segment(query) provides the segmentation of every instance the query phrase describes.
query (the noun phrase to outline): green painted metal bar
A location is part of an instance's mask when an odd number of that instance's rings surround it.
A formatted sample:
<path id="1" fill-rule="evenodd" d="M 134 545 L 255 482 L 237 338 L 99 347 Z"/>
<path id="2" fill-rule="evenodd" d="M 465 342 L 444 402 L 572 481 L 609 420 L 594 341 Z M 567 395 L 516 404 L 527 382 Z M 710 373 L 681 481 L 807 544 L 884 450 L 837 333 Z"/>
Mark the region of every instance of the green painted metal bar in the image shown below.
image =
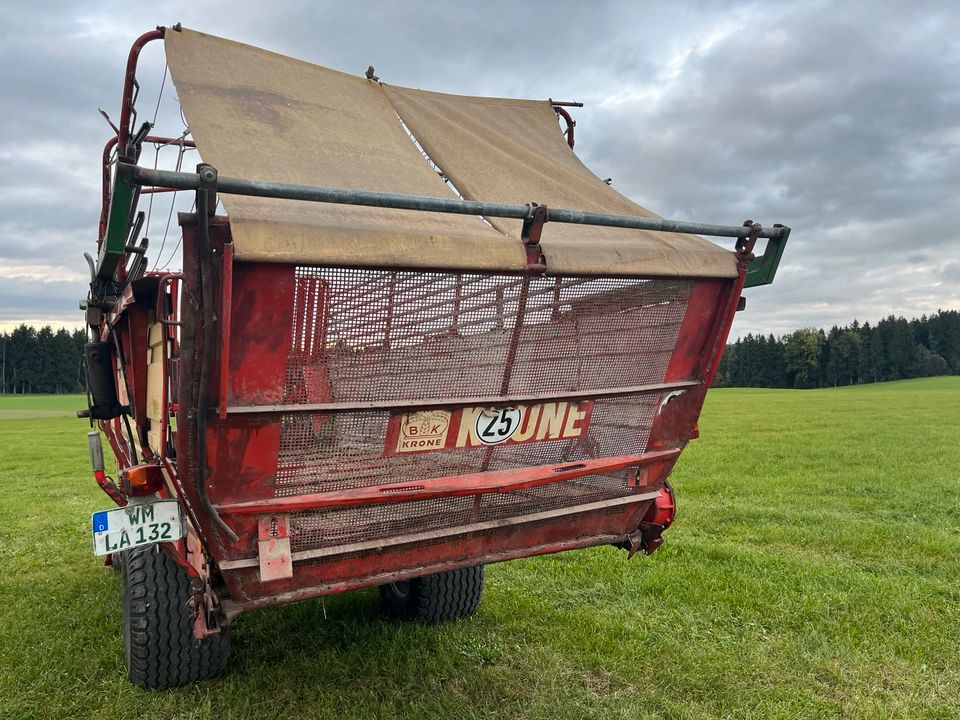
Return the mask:
<path id="1" fill-rule="evenodd" d="M 790 228 L 779 226 L 784 231 L 777 237 L 769 239 L 763 255 L 750 261 L 744 285 L 745 288 L 772 284 L 783 254 L 790 232 Z"/>
<path id="2" fill-rule="evenodd" d="M 134 167 L 130 164 L 118 163 L 114 179 L 105 234 L 98 255 L 96 273 L 98 279 L 111 280 L 119 263 L 126 251 L 126 246 L 139 187 L 133 180 L 132 174 L 125 169 Z"/>

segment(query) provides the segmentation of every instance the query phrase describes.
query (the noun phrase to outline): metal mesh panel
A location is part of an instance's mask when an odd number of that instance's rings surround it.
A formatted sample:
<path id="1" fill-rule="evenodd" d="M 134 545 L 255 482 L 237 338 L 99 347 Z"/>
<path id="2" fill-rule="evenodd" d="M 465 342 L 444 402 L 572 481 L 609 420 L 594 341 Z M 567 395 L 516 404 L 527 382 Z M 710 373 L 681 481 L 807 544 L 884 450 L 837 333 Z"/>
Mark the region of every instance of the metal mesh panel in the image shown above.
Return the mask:
<path id="1" fill-rule="evenodd" d="M 389 412 L 323 413 L 284 416 L 276 491 L 278 496 L 331 491 L 393 482 L 404 483 L 435 477 L 528 466 L 561 463 L 585 459 L 642 453 L 645 449 L 651 422 L 661 395 L 601 399 L 595 403 L 588 437 L 524 444 L 465 448 L 426 453 L 383 455 Z"/>
<path id="2" fill-rule="evenodd" d="M 287 380 L 288 402 L 361 401 L 447 398 L 502 393 L 535 393 L 575 389 L 584 390 L 659 382 L 670 358 L 692 285 L 690 280 L 568 277 L 559 278 L 318 268 L 297 268 L 294 338 Z M 511 342 L 517 342 L 511 370 L 505 373 Z"/>
<path id="3" fill-rule="evenodd" d="M 298 267 L 293 332 L 285 395 L 287 402 L 411 401 L 486 396 L 577 392 L 662 382 L 693 285 L 690 280 L 568 277 L 557 278 Z M 477 472 L 644 452 L 660 395 L 635 395 L 596 399 L 587 436 L 576 439 L 393 455 L 383 453 L 390 412 L 291 413 L 283 416 L 276 495 L 285 496 Z M 627 494 L 624 473 L 589 477 L 506 494 L 407 502 L 357 508 L 297 513 L 290 520 L 295 550 L 415 532 L 559 508 Z"/>
<path id="4" fill-rule="evenodd" d="M 292 542 L 292 548 L 296 550 L 312 549 L 317 547 L 341 545 L 352 541 L 348 540 L 323 541 L 317 536 L 304 535 L 305 539 L 309 540 L 313 539 L 321 544 L 305 545 L 298 545 L 296 538 Z M 439 546 L 451 541 L 449 537 L 438 537 L 404 544 L 404 549 L 422 549 Z M 623 512 L 621 508 L 609 508 L 607 509 L 590 511 L 593 518 L 602 518 L 615 516 Z M 524 529 L 548 528 L 555 525 L 555 521 L 549 519 L 533 521 L 523 524 Z M 470 532 L 471 537 L 481 537 L 499 534 L 503 532 L 502 528 L 493 528 Z M 337 554 L 338 561 L 370 554 L 368 549 Z M 323 563 L 327 558 L 302 559 L 305 564 L 318 563 Z M 445 527 L 450 525 L 444 524 L 439 527 Z"/>
<path id="5" fill-rule="evenodd" d="M 293 513 L 291 517 L 291 548 L 295 551 L 397 536 L 537 513 L 626 495 L 624 477 L 620 473 L 599 475 L 508 493 L 444 498 L 323 511 Z"/>

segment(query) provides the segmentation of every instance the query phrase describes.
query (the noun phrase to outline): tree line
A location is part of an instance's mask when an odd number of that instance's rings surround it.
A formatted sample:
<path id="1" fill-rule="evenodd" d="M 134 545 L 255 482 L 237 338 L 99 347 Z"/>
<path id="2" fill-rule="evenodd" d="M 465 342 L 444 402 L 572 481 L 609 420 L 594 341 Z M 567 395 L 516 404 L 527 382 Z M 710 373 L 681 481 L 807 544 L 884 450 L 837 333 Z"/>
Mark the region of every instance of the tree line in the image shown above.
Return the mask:
<path id="1" fill-rule="evenodd" d="M 22 324 L 11 331 L 0 334 L 0 393 L 71 393 L 84 391 L 85 381 L 81 364 L 86 340 L 85 332 L 79 329 L 72 332 L 64 328 L 54 331 L 50 325 L 38 329 Z"/>
<path id="2" fill-rule="evenodd" d="M 808 388 L 857 384 L 960 373 L 960 311 L 940 311 L 933 315 L 911 320 L 891 315 L 875 324 L 854 322 L 844 327 L 833 326 L 828 332 L 817 328 L 803 328 L 783 336 L 749 334 L 727 345 L 715 382 L 715 386 L 794 388 Z"/>
<path id="3" fill-rule="evenodd" d="M 828 332 L 815 328 L 803 328 L 783 336 L 749 334 L 727 345 L 715 382 L 716 386 L 791 388 L 806 388 L 864 383 L 960 373 L 960 311 L 940 311 L 936 314 L 911 320 L 890 316 L 873 325 L 854 321 L 846 327 L 833 326 Z M 85 387 L 82 365 L 83 350 L 86 338 L 83 330 L 52 329 L 49 325 L 38 329 L 22 324 L 12 331 L 0 334 L 0 393 L 70 393 L 83 391 Z"/>

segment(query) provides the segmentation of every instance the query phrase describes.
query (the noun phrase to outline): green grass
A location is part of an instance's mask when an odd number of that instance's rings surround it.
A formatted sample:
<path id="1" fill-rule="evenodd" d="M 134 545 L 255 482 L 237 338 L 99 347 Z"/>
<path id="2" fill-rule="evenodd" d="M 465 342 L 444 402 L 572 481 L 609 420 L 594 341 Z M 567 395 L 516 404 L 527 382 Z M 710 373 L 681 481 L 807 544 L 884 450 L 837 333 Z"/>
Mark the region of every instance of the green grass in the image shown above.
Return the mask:
<path id="1" fill-rule="evenodd" d="M 701 422 L 701 438 L 690 445 L 674 474 L 680 512 L 662 550 L 628 562 L 623 551 L 600 548 L 491 566 L 481 611 L 474 618 L 433 629 L 385 620 L 373 589 L 242 616 L 235 627 L 234 655 L 226 677 L 171 692 L 146 693 L 129 686 L 123 674 L 117 577 L 90 555 L 89 512 L 110 505 L 89 477 L 84 423 L 67 417 L 0 421 L 0 717 L 307 718 L 707 718 L 958 718 L 960 707 L 960 377 L 816 391 L 720 390 L 711 392 Z M 74 408 L 83 400 L 45 398 L 43 409 Z M 23 398 L 1 398 L 0 412 L 26 409 Z"/>
<path id="2" fill-rule="evenodd" d="M 0 395 L 0 420 L 9 420 L 43 417 L 59 417 L 68 416 L 75 417 L 76 410 L 85 409 L 87 405 L 86 397 L 82 395 Z"/>

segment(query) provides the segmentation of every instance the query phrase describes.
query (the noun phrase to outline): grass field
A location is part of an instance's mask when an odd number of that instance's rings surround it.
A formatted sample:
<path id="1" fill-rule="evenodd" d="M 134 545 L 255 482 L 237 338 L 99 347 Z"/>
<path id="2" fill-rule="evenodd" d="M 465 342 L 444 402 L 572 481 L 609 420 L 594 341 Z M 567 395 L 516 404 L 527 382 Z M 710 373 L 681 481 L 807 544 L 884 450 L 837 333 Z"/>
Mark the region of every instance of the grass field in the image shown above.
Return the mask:
<path id="1" fill-rule="evenodd" d="M 42 417 L 75 417 L 75 411 L 86 407 L 86 398 L 80 395 L 1 395 L 0 400 L 0 420 L 12 420 Z"/>
<path id="2" fill-rule="evenodd" d="M 110 505 L 89 476 L 84 423 L 69 417 L 24 417 L 35 411 L 64 414 L 83 404 L 82 398 L 0 399 L 0 717 L 179 718 L 595 718 L 959 718 L 960 699 L 960 377 L 815 391 L 719 390 L 711 392 L 701 422 L 701 438 L 690 445 L 673 476 L 680 512 L 663 548 L 652 556 L 628 561 L 622 551 L 600 548 L 491 566 L 486 595 L 477 616 L 436 629 L 385 620 L 375 589 L 242 616 L 235 627 L 234 655 L 225 678 L 170 692 L 146 693 L 129 686 L 123 673 L 118 578 L 91 556 L 88 524 L 90 512 Z"/>

